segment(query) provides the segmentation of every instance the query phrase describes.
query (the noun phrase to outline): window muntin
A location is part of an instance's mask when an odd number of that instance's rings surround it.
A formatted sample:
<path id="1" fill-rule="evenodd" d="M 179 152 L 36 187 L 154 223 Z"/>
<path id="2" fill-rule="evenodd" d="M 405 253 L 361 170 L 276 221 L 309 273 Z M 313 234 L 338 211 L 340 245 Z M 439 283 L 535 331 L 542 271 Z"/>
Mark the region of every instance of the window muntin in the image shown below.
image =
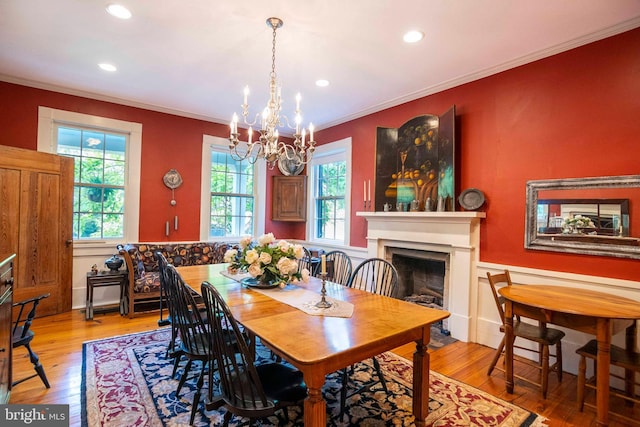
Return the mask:
<path id="1" fill-rule="evenodd" d="M 237 237 L 245 235 L 252 235 L 254 230 L 255 205 L 254 188 L 254 165 L 247 160 L 234 160 L 229 153 L 212 146 L 211 151 L 210 178 L 210 197 L 209 238 L 224 237 Z"/>
<path id="2" fill-rule="evenodd" d="M 74 158 L 73 238 L 78 240 L 122 238 L 124 236 L 125 184 L 128 136 L 113 132 L 77 127 L 57 125 L 57 153 Z"/>

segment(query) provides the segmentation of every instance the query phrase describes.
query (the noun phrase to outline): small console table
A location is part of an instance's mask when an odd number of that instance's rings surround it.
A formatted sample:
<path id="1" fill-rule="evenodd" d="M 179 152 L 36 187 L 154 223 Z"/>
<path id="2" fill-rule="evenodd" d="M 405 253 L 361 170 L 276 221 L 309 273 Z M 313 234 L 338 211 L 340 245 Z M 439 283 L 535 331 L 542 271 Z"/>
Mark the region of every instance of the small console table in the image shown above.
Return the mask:
<path id="1" fill-rule="evenodd" d="M 86 296 L 87 294 L 85 319 L 89 320 L 93 319 L 94 310 L 93 303 L 93 298 L 94 288 L 99 287 L 116 286 L 120 286 L 120 292 L 119 311 L 121 315 L 127 315 L 126 293 L 128 278 L 128 272 L 125 270 L 118 270 L 116 271 L 103 271 L 96 273 L 88 272 L 86 278 Z"/>

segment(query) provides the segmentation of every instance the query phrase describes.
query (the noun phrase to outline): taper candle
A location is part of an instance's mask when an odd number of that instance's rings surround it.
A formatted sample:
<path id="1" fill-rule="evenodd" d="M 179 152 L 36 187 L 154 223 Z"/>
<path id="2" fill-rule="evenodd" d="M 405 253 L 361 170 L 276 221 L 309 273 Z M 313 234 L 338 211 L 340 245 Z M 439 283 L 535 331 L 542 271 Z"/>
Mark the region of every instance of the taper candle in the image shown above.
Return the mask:
<path id="1" fill-rule="evenodd" d="M 371 182 L 372 181 L 368 180 L 368 201 L 371 202 Z"/>
<path id="2" fill-rule="evenodd" d="M 363 201 L 365 202 L 367 201 L 366 190 L 366 181 L 367 180 L 363 181 Z"/>
<path id="3" fill-rule="evenodd" d="M 326 273 L 326 255 L 323 254 L 321 257 L 321 274 L 325 275 Z"/>
<path id="4" fill-rule="evenodd" d="M 166 236 L 169 236 L 169 221 L 166 221 L 165 232 L 166 232 Z"/>

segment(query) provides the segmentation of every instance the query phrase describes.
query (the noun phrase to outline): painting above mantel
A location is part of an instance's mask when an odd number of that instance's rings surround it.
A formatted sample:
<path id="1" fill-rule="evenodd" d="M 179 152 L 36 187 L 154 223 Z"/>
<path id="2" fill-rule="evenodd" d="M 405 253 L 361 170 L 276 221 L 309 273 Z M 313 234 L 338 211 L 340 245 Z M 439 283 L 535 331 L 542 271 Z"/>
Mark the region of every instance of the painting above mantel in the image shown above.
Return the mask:
<path id="1" fill-rule="evenodd" d="M 378 127 L 376 134 L 375 211 L 384 211 L 387 204 L 387 210 L 400 211 L 409 209 L 413 201 L 414 211 L 455 211 L 455 105 L 440 116 L 429 114 L 413 118 L 397 128 Z"/>

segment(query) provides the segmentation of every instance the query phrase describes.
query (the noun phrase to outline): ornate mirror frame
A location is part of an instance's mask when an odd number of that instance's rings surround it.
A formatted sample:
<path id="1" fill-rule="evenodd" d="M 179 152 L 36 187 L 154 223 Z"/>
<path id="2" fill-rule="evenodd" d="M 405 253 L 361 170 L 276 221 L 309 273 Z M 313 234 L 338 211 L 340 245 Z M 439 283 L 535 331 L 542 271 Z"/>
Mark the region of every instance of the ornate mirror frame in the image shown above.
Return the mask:
<path id="1" fill-rule="evenodd" d="M 640 259 L 640 238 L 608 236 L 579 236 L 575 237 L 562 235 L 550 236 L 539 235 L 537 228 L 537 209 L 540 191 L 553 190 L 613 189 L 640 188 L 640 175 L 629 175 L 627 176 L 617 176 L 578 178 L 528 181 L 526 185 L 526 200 L 525 249 L 550 251 L 627 258 Z M 640 205 L 640 199 L 634 202 Z"/>

